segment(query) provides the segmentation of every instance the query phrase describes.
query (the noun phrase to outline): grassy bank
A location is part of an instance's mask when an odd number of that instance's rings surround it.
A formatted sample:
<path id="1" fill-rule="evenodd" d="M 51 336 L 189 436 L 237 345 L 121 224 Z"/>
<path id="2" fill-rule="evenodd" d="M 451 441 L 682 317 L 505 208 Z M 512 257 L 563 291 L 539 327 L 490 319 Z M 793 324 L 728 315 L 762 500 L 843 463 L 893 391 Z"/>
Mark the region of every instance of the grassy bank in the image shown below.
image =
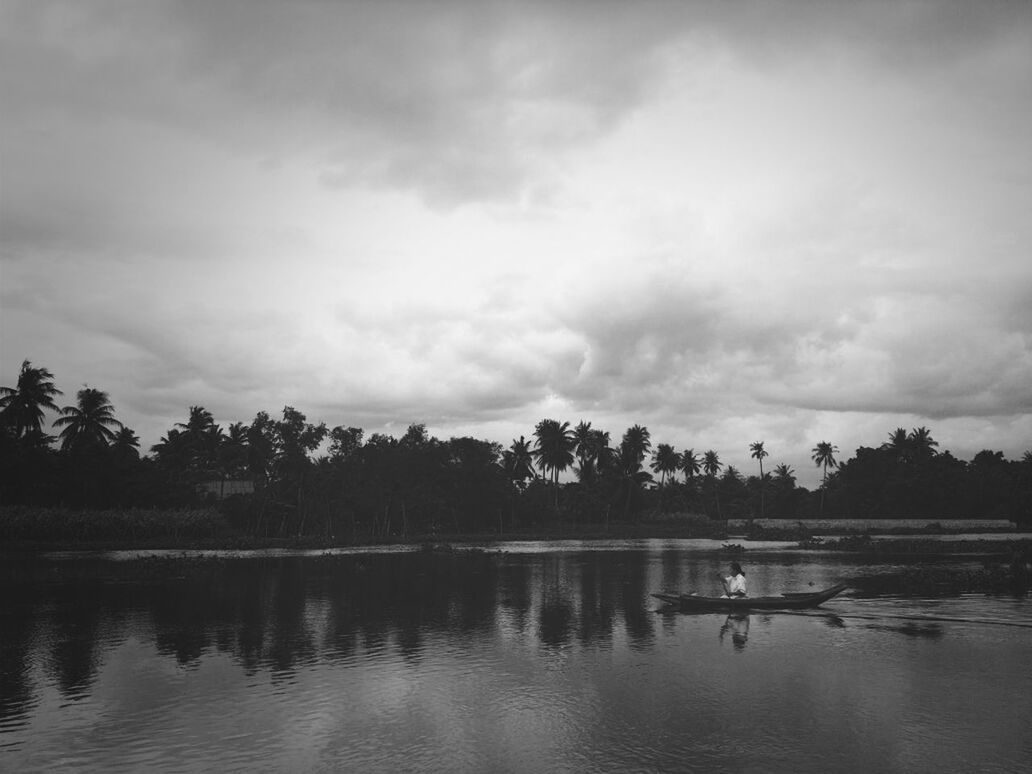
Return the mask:
<path id="1" fill-rule="evenodd" d="M 991 554 L 1006 554 L 1019 553 L 1032 554 L 1032 538 L 1015 540 L 1002 535 L 999 540 L 989 539 L 961 540 L 938 540 L 932 537 L 921 537 L 879 540 L 867 535 L 851 535 L 838 538 L 823 539 L 819 538 L 803 538 L 797 547 L 810 550 L 828 550 L 849 552 L 880 556 L 891 555 Z"/>
<path id="2" fill-rule="evenodd" d="M 456 533 L 363 534 L 342 536 L 312 535 L 286 537 L 249 534 L 233 527 L 219 511 L 213 508 L 174 510 L 129 509 L 123 510 L 91 510 L 59 508 L 0 507 L 0 543 L 5 549 L 19 551 L 155 549 L 198 549 L 249 550 L 273 548 L 319 549 L 354 545 L 484 543 L 503 541 L 709 538 L 722 539 L 727 536 L 723 523 L 698 515 L 685 514 L 663 519 L 638 522 L 582 523 L 555 522 L 506 530 Z"/>

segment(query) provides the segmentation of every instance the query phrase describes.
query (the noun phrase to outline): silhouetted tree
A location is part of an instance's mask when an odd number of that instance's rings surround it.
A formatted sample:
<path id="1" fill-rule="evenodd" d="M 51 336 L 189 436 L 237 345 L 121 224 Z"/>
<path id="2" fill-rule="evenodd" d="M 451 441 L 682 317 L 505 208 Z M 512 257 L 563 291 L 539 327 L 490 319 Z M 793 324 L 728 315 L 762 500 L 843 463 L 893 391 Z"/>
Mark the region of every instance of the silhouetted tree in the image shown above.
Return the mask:
<path id="1" fill-rule="evenodd" d="M 116 433 L 112 428 L 122 428 L 122 423 L 114 418 L 114 409 L 106 393 L 95 388 L 85 387 L 77 392 L 77 404 L 73 406 L 66 406 L 61 411 L 62 416 L 55 420 L 54 426 L 63 428 L 59 434 L 62 451 L 74 450 L 79 451 L 107 446 L 117 438 Z"/>
<path id="2" fill-rule="evenodd" d="M 761 518 L 765 513 L 765 509 L 764 494 L 765 482 L 763 470 L 763 459 L 768 456 L 768 452 L 764 450 L 764 442 L 754 442 L 750 445 L 751 457 L 758 460 L 760 472 L 761 511 Z"/>
<path id="3" fill-rule="evenodd" d="M 823 477 L 821 489 L 820 506 L 821 515 L 823 515 L 824 507 L 824 497 L 827 486 L 827 471 L 829 467 L 833 468 L 837 466 L 837 462 L 833 455 L 839 452 L 837 447 L 825 441 L 820 441 L 812 450 L 812 458 L 817 467 L 823 467 Z"/>
<path id="4" fill-rule="evenodd" d="M 60 412 L 53 399 L 63 393 L 54 386 L 52 373 L 47 368 L 34 368 L 29 360 L 23 360 L 16 388 L 0 387 L 0 423 L 17 438 L 32 436 L 44 438 L 42 430 L 45 409 Z"/>

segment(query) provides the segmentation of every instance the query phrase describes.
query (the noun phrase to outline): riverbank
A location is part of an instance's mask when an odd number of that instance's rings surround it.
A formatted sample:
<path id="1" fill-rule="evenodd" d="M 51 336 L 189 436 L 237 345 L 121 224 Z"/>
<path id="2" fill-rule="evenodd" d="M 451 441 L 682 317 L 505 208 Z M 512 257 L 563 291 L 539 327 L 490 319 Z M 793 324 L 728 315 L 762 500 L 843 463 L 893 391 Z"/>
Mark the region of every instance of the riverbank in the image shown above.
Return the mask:
<path id="1" fill-rule="evenodd" d="M 875 534 L 914 534 L 913 540 L 881 541 L 867 533 L 858 534 L 854 520 L 827 522 L 839 528 L 822 530 L 823 538 L 816 538 L 804 522 L 784 520 L 771 529 L 768 520 L 729 540 L 728 523 L 695 514 L 637 522 L 575 523 L 559 521 L 497 531 L 442 533 L 316 535 L 277 537 L 248 534 L 230 524 L 217 509 L 90 511 L 60 508 L 38 509 L 0 506 L 0 551 L 23 553 L 62 551 L 160 550 L 258 550 L 277 549 L 312 550 L 385 545 L 414 545 L 436 547 L 521 541 L 675 539 L 704 538 L 727 541 L 746 553 L 752 540 L 798 541 L 801 548 L 883 553 L 1000 553 L 1000 543 L 1014 544 L 1018 533 L 1000 531 L 998 541 L 952 541 L 948 544 L 934 540 L 934 534 L 954 534 L 960 523 L 950 523 L 951 529 L 936 529 L 935 524 L 921 526 L 916 534 L 913 527 L 893 530 L 887 521 L 883 529 L 873 528 Z M 967 522 L 973 531 L 984 530 L 984 522 Z"/>

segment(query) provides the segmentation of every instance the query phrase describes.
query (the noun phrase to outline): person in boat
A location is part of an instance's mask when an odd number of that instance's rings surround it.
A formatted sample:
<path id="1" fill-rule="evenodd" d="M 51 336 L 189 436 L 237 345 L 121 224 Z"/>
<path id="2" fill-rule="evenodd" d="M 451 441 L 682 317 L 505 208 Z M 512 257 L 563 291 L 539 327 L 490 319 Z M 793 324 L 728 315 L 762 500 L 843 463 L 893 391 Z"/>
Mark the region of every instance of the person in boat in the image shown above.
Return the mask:
<path id="1" fill-rule="evenodd" d="M 724 588 L 725 596 L 729 598 L 742 597 L 747 597 L 747 590 L 745 574 L 738 562 L 731 562 L 730 567 L 730 575 L 726 577 L 722 577 L 722 581 Z"/>

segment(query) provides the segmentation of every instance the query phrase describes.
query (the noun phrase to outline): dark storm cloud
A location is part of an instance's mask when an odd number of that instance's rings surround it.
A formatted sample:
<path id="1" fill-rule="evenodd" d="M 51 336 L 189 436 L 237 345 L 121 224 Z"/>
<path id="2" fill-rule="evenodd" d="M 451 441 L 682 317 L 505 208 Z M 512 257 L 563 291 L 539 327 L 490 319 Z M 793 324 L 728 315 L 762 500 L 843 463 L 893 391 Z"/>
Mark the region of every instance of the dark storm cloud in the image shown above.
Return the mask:
<path id="1" fill-rule="evenodd" d="M 663 83 L 664 51 L 671 46 L 704 51 L 726 49 L 766 67 L 815 47 L 865 51 L 887 66 L 932 66 L 963 57 L 1023 28 L 1015 20 L 1029 21 L 1029 4 L 915 3 L 490 3 L 472 2 L 6 3 L 2 87 L 3 102 L 20 117 L 6 127 L 25 133 L 44 118 L 158 123 L 243 152 L 271 158 L 300 155 L 328 185 L 409 187 L 439 205 L 514 196 L 541 170 L 533 152 L 573 148 L 610 130 Z"/>

